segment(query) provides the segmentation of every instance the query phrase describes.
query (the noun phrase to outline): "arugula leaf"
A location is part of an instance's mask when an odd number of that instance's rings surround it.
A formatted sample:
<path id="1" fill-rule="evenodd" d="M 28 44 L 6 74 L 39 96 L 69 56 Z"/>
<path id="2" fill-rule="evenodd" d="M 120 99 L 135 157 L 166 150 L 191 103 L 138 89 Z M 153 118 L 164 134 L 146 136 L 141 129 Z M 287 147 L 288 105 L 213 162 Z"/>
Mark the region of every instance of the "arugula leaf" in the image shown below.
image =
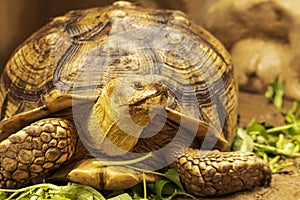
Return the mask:
<path id="1" fill-rule="evenodd" d="M 146 185 L 149 190 L 149 193 L 147 193 L 147 197 L 144 196 L 143 199 L 160 200 L 166 200 L 174 198 L 176 196 L 183 196 L 192 198 L 196 198 L 195 197 L 185 192 L 179 177 L 179 175 L 177 171 L 173 169 L 167 169 L 165 173 L 161 174 L 163 173 L 152 172 L 163 177 L 164 179 L 159 180 L 154 183 L 147 183 Z M 135 198 L 141 199 L 141 194 L 145 194 L 146 190 L 142 183 L 132 188 L 131 196 Z"/>
<path id="2" fill-rule="evenodd" d="M 155 190 L 155 191 L 157 195 L 160 199 L 163 199 L 162 194 L 163 194 L 163 190 L 166 184 L 170 183 L 170 181 L 168 180 L 159 180 L 161 181 L 157 181 L 154 186 Z"/>
<path id="3" fill-rule="evenodd" d="M 273 83 L 268 86 L 266 92 L 265 91 L 265 96 L 274 103 L 275 106 L 279 109 L 283 108 L 282 107 L 284 94 L 284 90 L 285 84 L 283 83 L 279 83 L 279 79 L 277 75 Z"/>
<path id="4" fill-rule="evenodd" d="M 105 200 L 104 196 L 99 192 L 95 189 L 89 186 L 85 185 L 77 184 L 73 183 L 69 183 L 67 186 L 63 186 L 61 187 L 62 189 L 60 193 L 58 194 L 60 194 L 63 192 L 67 198 L 79 200 Z M 57 192 L 56 190 L 55 192 Z"/>
<path id="5" fill-rule="evenodd" d="M 253 152 L 253 139 L 247 133 L 247 132 L 240 128 L 237 129 L 236 137 L 232 146 L 232 150 L 234 151 L 249 152 Z"/>
<path id="6" fill-rule="evenodd" d="M 266 124 L 260 123 L 255 122 L 253 119 L 245 130 L 241 129 L 237 129 L 237 136 L 233 144 L 232 149 L 234 150 L 247 151 L 251 151 L 251 140 L 252 138 L 253 151 L 257 153 L 257 155 L 261 157 L 270 164 L 271 168 L 274 172 L 281 170 L 293 164 L 292 162 L 287 162 L 285 161 L 287 157 L 292 157 L 292 158 L 300 156 L 300 110 L 298 102 L 294 102 L 291 108 L 287 111 L 282 109 L 282 105 L 284 96 L 284 83 L 280 83 L 277 76 L 274 81 L 268 88 L 265 94 L 266 97 L 272 101 L 275 107 L 277 107 L 285 118 L 287 124 L 280 126 L 274 127 Z M 246 136 L 247 134 L 250 138 Z"/>
<path id="7" fill-rule="evenodd" d="M 19 189 L 0 189 L 1 194 L 0 198 L 5 195 L 10 195 L 4 199 L 8 199 L 6 200 L 13 199 L 21 200 L 30 199 L 50 199 L 48 198 L 59 200 L 75 200 L 73 199 L 80 200 L 105 200 L 102 194 L 93 188 L 89 186 L 79 184 L 71 183 L 65 186 L 57 186 L 53 184 L 47 183 L 42 184 L 38 184 L 31 186 L 26 187 Z"/>
<path id="8" fill-rule="evenodd" d="M 157 195 L 158 199 L 171 199 L 176 196 L 179 195 L 181 195 L 189 197 L 194 199 L 195 197 L 190 194 L 186 193 L 183 186 L 182 185 L 178 172 L 174 169 L 169 169 L 164 173 L 164 177 L 168 179 L 166 180 L 161 180 L 155 183 L 155 191 Z M 169 196 L 164 198 L 163 195 L 171 195 Z"/>
<path id="9" fill-rule="evenodd" d="M 300 155 L 299 148 L 300 150 L 300 133 L 296 134 L 293 130 L 293 127 L 298 126 L 297 124 L 287 124 L 282 126 L 274 127 L 263 124 L 252 122 L 246 130 L 238 129 L 237 133 L 237 137 L 239 136 L 233 144 L 233 150 L 238 150 L 243 151 L 243 148 L 247 148 L 247 142 L 252 141 L 245 136 L 245 132 L 249 137 L 250 136 L 253 142 L 253 151 L 257 153 L 257 155 L 261 157 L 270 164 L 271 168 L 274 172 L 285 168 L 286 167 L 291 165 L 291 163 L 285 163 L 284 161 L 286 157 L 299 157 Z M 239 143 L 241 145 L 235 145 Z"/>
<path id="10" fill-rule="evenodd" d="M 132 200 L 131 196 L 127 193 L 122 193 L 124 194 L 121 194 L 117 196 L 107 199 L 109 200 Z"/>
<path id="11" fill-rule="evenodd" d="M 166 200 L 173 199 L 174 197 L 179 195 L 182 196 L 191 197 L 189 198 L 195 199 L 195 197 L 187 193 L 183 190 L 182 190 L 175 184 L 169 180 L 164 179 L 158 181 L 154 184 L 154 188 L 156 195 L 157 196 L 153 196 L 153 199 L 157 199 Z"/>
<path id="12" fill-rule="evenodd" d="M 6 198 L 6 193 L 2 191 L 0 191 L 0 200 L 5 200 Z"/>
<path id="13" fill-rule="evenodd" d="M 164 174 L 165 177 L 173 183 L 178 186 L 181 191 L 184 191 L 184 189 L 180 180 L 180 178 L 178 172 L 174 169 L 168 169 Z"/>

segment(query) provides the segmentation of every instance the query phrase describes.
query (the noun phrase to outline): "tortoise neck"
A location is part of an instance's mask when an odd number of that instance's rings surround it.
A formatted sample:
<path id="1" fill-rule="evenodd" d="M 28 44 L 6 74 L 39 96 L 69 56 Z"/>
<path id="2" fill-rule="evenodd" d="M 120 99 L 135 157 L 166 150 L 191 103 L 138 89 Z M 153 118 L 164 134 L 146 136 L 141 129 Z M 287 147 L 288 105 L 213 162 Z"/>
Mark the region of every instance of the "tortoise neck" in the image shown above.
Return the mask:
<path id="1" fill-rule="evenodd" d="M 138 135 L 139 136 L 143 129 L 135 130 L 130 127 L 126 128 L 126 125 L 122 124 L 122 120 L 118 119 L 122 116 L 118 116 L 117 113 L 113 113 L 112 105 L 111 102 L 111 98 L 104 92 L 99 98 L 94 106 L 93 105 L 92 111 L 89 117 L 88 124 L 88 131 L 94 141 L 92 142 L 102 151 L 109 155 L 121 155 L 129 151 L 134 147 L 138 140 Z M 133 130 L 133 132 L 128 132 L 129 130 Z M 133 135 L 134 133 L 137 137 Z"/>

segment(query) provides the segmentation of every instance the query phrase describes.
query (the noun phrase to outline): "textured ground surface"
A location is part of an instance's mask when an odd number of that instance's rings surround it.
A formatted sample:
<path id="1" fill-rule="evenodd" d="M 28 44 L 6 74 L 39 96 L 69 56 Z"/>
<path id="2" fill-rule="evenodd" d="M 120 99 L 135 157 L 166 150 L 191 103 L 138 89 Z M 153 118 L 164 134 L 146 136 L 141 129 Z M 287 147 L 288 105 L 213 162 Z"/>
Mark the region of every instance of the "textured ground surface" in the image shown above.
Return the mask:
<path id="1" fill-rule="evenodd" d="M 203 198 L 209 200 L 213 199 L 220 200 L 218 199 L 231 200 L 299 200 L 300 198 L 300 176 L 293 176 L 285 174 L 273 174 L 273 178 L 271 186 L 266 188 L 262 187 L 258 187 L 253 189 L 249 191 L 245 191 L 241 192 L 231 195 L 224 196 L 217 198 L 216 197 L 212 198 Z"/>

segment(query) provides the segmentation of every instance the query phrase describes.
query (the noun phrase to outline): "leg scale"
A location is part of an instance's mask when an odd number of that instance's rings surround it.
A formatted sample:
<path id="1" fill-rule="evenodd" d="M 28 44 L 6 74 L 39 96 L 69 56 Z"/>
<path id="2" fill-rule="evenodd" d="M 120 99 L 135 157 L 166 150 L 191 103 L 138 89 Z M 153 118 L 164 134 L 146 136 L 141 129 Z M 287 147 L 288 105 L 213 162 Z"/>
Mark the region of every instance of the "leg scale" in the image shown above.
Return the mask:
<path id="1" fill-rule="evenodd" d="M 36 122 L 11 135 L 0 143 L 0 188 L 19 188 L 34 183 L 42 182 L 45 177 L 52 171 L 59 167 L 73 155 L 75 149 L 77 138 L 73 124 L 69 120 L 58 118 L 51 118 L 47 119 L 43 119 Z"/>
<path id="2" fill-rule="evenodd" d="M 230 152 L 220 152 L 215 150 L 206 154 L 198 149 L 188 149 L 186 153 L 177 160 L 172 166 L 177 169 L 182 180 L 187 190 L 192 193 L 199 196 L 218 196 L 235 192 L 251 188 L 255 186 L 268 186 L 271 181 L 271 171 L 268 165 L 262 160 L 258 158 L 252 153 Z"/>

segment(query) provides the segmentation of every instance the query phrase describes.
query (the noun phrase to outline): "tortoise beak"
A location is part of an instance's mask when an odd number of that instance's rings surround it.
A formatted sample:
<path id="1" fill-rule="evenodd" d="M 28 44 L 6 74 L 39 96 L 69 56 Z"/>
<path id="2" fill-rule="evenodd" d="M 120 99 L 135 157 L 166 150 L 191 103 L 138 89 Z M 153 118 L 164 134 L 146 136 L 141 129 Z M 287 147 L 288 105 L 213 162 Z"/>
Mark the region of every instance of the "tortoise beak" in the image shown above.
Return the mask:
<path id="1" fill-rule="evenodd" d="M 156 82 L 149 84 L 147 88 L 144 90 L 140 92 L 137 92 L 129 102 L 129 105 L 132 106 L 136 106 L 140 105 L 144 103 L 148 100 L 161 97 L 160 98 L 160 102 L 158 102 L 156 103 L 165 104 L 167 99 L 168 94 L 168 90 L 167 86 L 160 82 Z"/>

